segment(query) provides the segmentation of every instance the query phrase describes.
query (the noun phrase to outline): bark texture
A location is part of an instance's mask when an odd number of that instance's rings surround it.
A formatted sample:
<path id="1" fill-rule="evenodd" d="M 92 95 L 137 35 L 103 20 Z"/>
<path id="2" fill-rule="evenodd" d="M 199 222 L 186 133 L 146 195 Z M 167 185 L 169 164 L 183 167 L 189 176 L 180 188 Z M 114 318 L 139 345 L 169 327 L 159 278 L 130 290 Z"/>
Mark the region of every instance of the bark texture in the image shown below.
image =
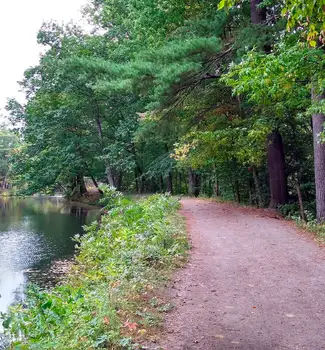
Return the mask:
<path id="1" fill-rule="evenodd" d="M 90 176 L 94 185 L 100 194 L 103 194 L 103 191 L 100 189 L 98 184 L 94 176 L 92 175 Z"/>
<path id="2" fill-rule="evenodd" d="M 253 178 L 254 182 L 256 197 L 257 204 L 259 207 L 263 207 L 264 206 L 262 194 L 260 186 L 259 178 L 258 177 L 257 170 L 255 166 L 253 166 L 252 169 Z"/>
<path id="3" fill-rule="evenodd" d="M 325 115 L 320 113 L 312 116 L 313 129 L 314 151 L 314 159 L 315 177 L 316 199 L 316 206 L 317 218 L 318 222 L 325 222 L 325 143 L 320 142 L 320 133 L 324 132 Z M 313 90 L 312 92 L 312 97 L 315 102 L 325 99 L 325 94 L 321 95 L 317 95 Z"/>
<path id="4" fill-rule="evenodd" d="M 188 192 L 190 196 L 198 196 L 200 192 L 200 175 L 191 169 L 189 169 L 188 174 L 188 184 L 189 184 L 188 188 Z"/>
<path id="5" fill-rule="evenodd" d="M 251 20 L 252 24 L 262 24 L 266 19 L 266 9 L 264 8 L 259 8 L 258 5 L 264 1 L 262 0 L 251 0 L 250 2 L 250 6 Z"/>
<path id="6" fill-rule="evenodd" d="M 288 198 L 287 185 L 287 181 L 285 173 L 285 164 L 284 151 L 282 139 L 281 134 L 277 131 L 273 131 L 268 137 L 268 150 L 267 148 L 268 163 L 269 179 L 271 199 L 270 200 L 270 207 L 276 207 L 280 204 L 286 203 Z M 260 8 L 259 6 L 264 0 L 250 0 L 250 7 L 251 21 L 253 25 L 262 24 L 266 22 L 266 8 Z M 266 45 L 264 49 L 267 54 L 271 50 Z M 255 183 L 256 178 L 254 178 Z"/>
<path id="7" fill-rule="evenodd" d="M 282 138 L 279 132 L 275 130 L 268 137 L 268 144 L 267 149 L 268 163 L 269 181 L 271 198 L 270 203 L 270 208 L 275 208 L 279 205 L 286 203 L 288 199 L 287 184 L 285 170 L 285 166 L 284 149 L 283 145 Z"/>
<path id="8" fill-rule="evenodd" d="M 108 182 L 110 186 L 114 187 L 119 190 L 121 189 L 122 183 L 122 173 L 120 172 L 115 171 L 112 167 L 108 166 L 106 168 L 106 173 Z"/>
<path id="9" fill-rule="evenodd" d="M 71 185 L 71 191 L 70 198 L 73 200 L 77 200 L 85 194 L 87 193 L 87 189 L 85 184 L 83 175 L 77 175 L 73 180 L 73 181 Z"/>

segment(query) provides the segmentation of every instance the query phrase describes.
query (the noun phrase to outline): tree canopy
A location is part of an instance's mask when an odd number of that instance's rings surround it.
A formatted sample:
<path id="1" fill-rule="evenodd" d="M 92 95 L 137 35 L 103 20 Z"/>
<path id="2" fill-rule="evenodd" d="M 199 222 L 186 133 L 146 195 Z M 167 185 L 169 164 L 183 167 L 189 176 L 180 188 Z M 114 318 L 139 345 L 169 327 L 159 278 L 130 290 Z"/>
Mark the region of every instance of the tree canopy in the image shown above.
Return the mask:
<path id="1" fill-rule="evenodd" d="M 23 107 L 13 100 L 7 104 L 12 118 L 20 126 L 21 143 L 12 156 L 11 181 L 23 191 L 29 193 L 63 190 L 67 195 L 79 196 L 86 191 L 84 179 L 89 178 L 97 188 L 102 181 L 126 191 L 149 192 L 165 192 L 216 195 L 261 206 L 269 204 L 302 217 L 316 215 L 316 204 L 323 199 L 314 194 L 324 191 L 317 179 L 321 171 L 313 159 L 322 159 L 323 130 L 313 135 L 311 116 L 324 114 L 324 52 L 323 48 L 324 14 L 322 1 L 287 0 L 283 1 L 233 0 L 212 1 L 114 0 L 91 0 L 83 12 L 96 29 L 90 34 L 75 25 L 60 26 L 55 23 L 45 23 L 38 33 L 38 41 L 45 49 L 38 65 L 27 70 L 21 84 L 28 101 Z M 325 218 L 325 200 L 323 209 L 317 206 L 318 220 Z M 316 147 L 315 158 L 313 151 L 313 137 Z"/>

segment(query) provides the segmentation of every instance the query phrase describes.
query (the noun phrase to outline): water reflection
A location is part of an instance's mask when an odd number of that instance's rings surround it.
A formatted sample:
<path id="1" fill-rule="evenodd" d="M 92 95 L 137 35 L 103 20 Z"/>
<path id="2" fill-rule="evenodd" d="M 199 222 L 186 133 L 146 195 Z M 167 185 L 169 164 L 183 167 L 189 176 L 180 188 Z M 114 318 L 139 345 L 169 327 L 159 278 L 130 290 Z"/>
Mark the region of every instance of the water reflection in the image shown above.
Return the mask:
<path id="1" fill-rule="evenodd" d="M 11 303 L 22 298 L 24 287 L 33 274 L 33 282 L 38 274 L 43 276 L 54 260 L 68 258 L 74 254 L 74 243 L 71 238 L 76 234 L 81 234 L 83 225 L 91 222 L 95 218 L 97 211 L 66 202 L 59 198 L 6 198 L 0 198 L 0 312 L 5 312 Z"/>

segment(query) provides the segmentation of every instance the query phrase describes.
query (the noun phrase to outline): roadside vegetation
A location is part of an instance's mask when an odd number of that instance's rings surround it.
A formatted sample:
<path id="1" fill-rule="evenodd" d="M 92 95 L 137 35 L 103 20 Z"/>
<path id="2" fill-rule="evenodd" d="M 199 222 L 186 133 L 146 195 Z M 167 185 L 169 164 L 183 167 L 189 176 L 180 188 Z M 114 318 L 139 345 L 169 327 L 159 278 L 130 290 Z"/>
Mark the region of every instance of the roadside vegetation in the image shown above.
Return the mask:
<path id="1" fill-rule="evenodd" d="M 181 266 L 186 259 L 188 245 L 182 221 L 176 213 L 180 203 L 175 199 L 164 195 L 155 195 L 136 201 L 131 200 L 109 187 L 103 187 L 105 207 L 99 223 L 95 222 L 87 227 L 85 236 L 77 237 L 78 251 L 74 264 L 64 283 L 49 290 L 42 290 L 35 286 L 30 288 L 23 303 L 12 307 L 3 324 L 11 340 L 11 348 L 17 350 L 39 350 L 125 349 L 137 349 L 137 343 L 151 337 L 152 329 L 158 326 L 164 313 L 173 306 L 157 298 L 154 290 L 166 283 L 170 274 L 177 266 Z"/>
<path id="2" fill-rule="evenodd" d="M 316 240 L 321 244 L 325 244 L 325 224 L 320 224 L 315 220 L 313 220 L 309 222 L 304 222 L 300 220 L 298 220 L 298 223 L 302 228 L 315 235 Z"/>

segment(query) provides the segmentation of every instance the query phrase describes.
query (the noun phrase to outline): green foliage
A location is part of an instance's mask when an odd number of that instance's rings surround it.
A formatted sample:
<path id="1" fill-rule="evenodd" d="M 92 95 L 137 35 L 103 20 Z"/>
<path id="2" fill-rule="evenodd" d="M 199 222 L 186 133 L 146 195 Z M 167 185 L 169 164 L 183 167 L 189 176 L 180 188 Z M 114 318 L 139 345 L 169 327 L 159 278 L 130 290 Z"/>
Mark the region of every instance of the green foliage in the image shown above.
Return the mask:
<path id="1" fill-rule="evenodd" d="M 13 101 L 7 106 L 13 117 L 22 124 L 25 144 L 13 158 L 14 165 L 13 172 L 15 183 L 28 193 L 32 193 L 65 188 L 66 193 L 76 177 L 91 176 L 100 180 L 105 179 L 107 166 L 120 173 L 122 167 L 125 173 L 132 172 L 135 159 L 132 140 L 132 136 L 137 124 L 137 117 L 135 113 L 138 104 L 132 94 L 117 94 L 98 91 L 96 86 L 99 79 L 114 79 L 120 72 L 117 64 L 106 61 L 108 48 L 103 41 L 83 34 L 76 28 L 62 28 L 55 25 L 49 25 L 40 31 L 39 38 L 43 44 L 50 47 L 37 67 L 26 71 L 23 84 L 28 98 L 28 103 L 24 108 Z M 129 171 L 126 170 L 125 164 L 129 164 Z"/>
<path id="2" fill-rule="evenodd" d="M 19 141 L 18 142 L 18 137 L 13 133 L 9 131 L 5 130 L 0 130 L 0 181 L 8 176 L 10 168 L 10 164 L 9 159 L 10 155 L 13 151 L 18 145 Z"/>
<path id="3" fill-rule="evenodd" d="M 107 210 L 120 206 L 120 203 L 123 197 L 122 193 L 118 191 L 113 187 L 105 185 L 100 187 L 103 193 L 103 198 L 100 199 L 100 204 Z"/>
<path id="4" fill-rule="evenodd" d="M 233 87 L 233 92 L 239 95 L 246 94 L 250 101 L 254 103 L 262 108 L 264 113 L 271 115 L 281 116 L 288 110 L 303 110 L 311 104 L 310 95 L 311 83 L 317 80 L 320 89 L 324 84 L 324 75 L 323 71 L 324 57 L 322 50 L 312 50 L 300 46 L 296 44 L 294 45 L 289 41 L 288 43 L 284 42 L 278 45 L 274 53 L 268 54 L 263 54 L 252 51 L 247 54 L 239 64 L 230 66 L 230 71 L 222 78 L 226 83 Z"/>
<path id="5" fill-rule="evenodd" d="M 12 307 L 3 324 L 11 338 L 13 349 L 54 349 L 71 350 L 112 348 L 117 349 L 133 349 L 132 337 L 139 336 L 137 330 L 156 325 L 158 314 L 165 310 L 158 310 L 160 305 L 154 305 L 141 301 L 141 295 L 145 294 L 167 277 L 169 271 L 184 258 L 187 248 L 186 239 L 179 226 L 175 224 L 174 214 L 179 205 L 176 199 L 161 195 L 155 195 L 136 202 L 127 199 L 111 188 L 103 188 L 106 198 L 108 213 L 102 217 L 101 224 L 95 222 L 86 228 L 86 234 L 81 237 L 76 237 L 78 244 L 78 253 L 67 282 L 48 291 L 34 287 L 30 288 L 24 304 Z M 151 305 L 152 311 L 147 310 Z"/>
<path id="6" fill-rule="evenodd" d="M 251 24 L 251 2 L 231 0 L 223 1 L 90 0 L 84 14 L 98 28 L 90 34 L 73 25 L 61 26 L 54 23 L 43 24 L 37 39 L 46 49 L 38 65 L 27 70 L 22 85 L 27 97 L 27 106 L 21 106 L 13 99 L 8 104 L 13 120 L 19 121 L 24 142 L 12 156 L 12 180 L 25 193 L 63 191 L 67 196 L 78 192 L 84 177 L 91 178 L 95 185 L 105 182 L 120 190 L 143 192 L 155 192 L 192 193 L 188 174 L 194 170 L 202 192 L 247 200 L 253 204 L 257 197 L 263 197 L 266 204 L 269 193 L 267 163 L 268 135 L 275 130 L 281 134 L 284 141 L 286 168 L 290 194 L 296 201 L 295 184 L 298 180 L 303 185 L 313 182 L 311 131 L 308 119 L 312 113 L 324 111 L 324 103 L 320 101 L 311 102 L 311 85 L 319 94 L 324 87 L 324 52 L 320 49 L 312 49 L 300 43 L 301 33 L 306 34 L 311 45 L 315 34 L 307 34 L 311 30 L 319 34 L 322 21 L 319 2 L 264 0 L 257 7 L 266 9 L 267 17 L 259 24 Z M 309 189 L 303 194 L 308 202 L 312 200 L 313 191 Z M 285 30 L 286 24 L 295 31 L 289 34 Z"/>
<path id="7" fill-rule="evenodd" d="M 297 26 L 304 28 L 304 33 L 311 47 L 316 47 L 318 40 L 318 36 L 322 37 L 321 41 L 324 41 L 325 19 L 324 2 L 321 0 L 286 0 L 284 6 L 282 10 L 282 15 L 287 17 L 287 28 L 290 30 Z"/>
<path id="8" fill-rule="evenodd" d="M 297 28 L 302 31 L 311 47 L 316 47 L 319 39 L 324 44 L 325 18 L 324 4 L 323 0 L 293 0 L 275 1 L 273 5 L 273 1 L 263 0 L 259 6 L 280 5 L 281 7 L 281 15 L 287 19 L 287 28 L 289 31 Z M 232 7 L 241 3 L 241 0 L 220 0 L 218 6 L 219 10 L 225 9 L 228 10 Z"/>

